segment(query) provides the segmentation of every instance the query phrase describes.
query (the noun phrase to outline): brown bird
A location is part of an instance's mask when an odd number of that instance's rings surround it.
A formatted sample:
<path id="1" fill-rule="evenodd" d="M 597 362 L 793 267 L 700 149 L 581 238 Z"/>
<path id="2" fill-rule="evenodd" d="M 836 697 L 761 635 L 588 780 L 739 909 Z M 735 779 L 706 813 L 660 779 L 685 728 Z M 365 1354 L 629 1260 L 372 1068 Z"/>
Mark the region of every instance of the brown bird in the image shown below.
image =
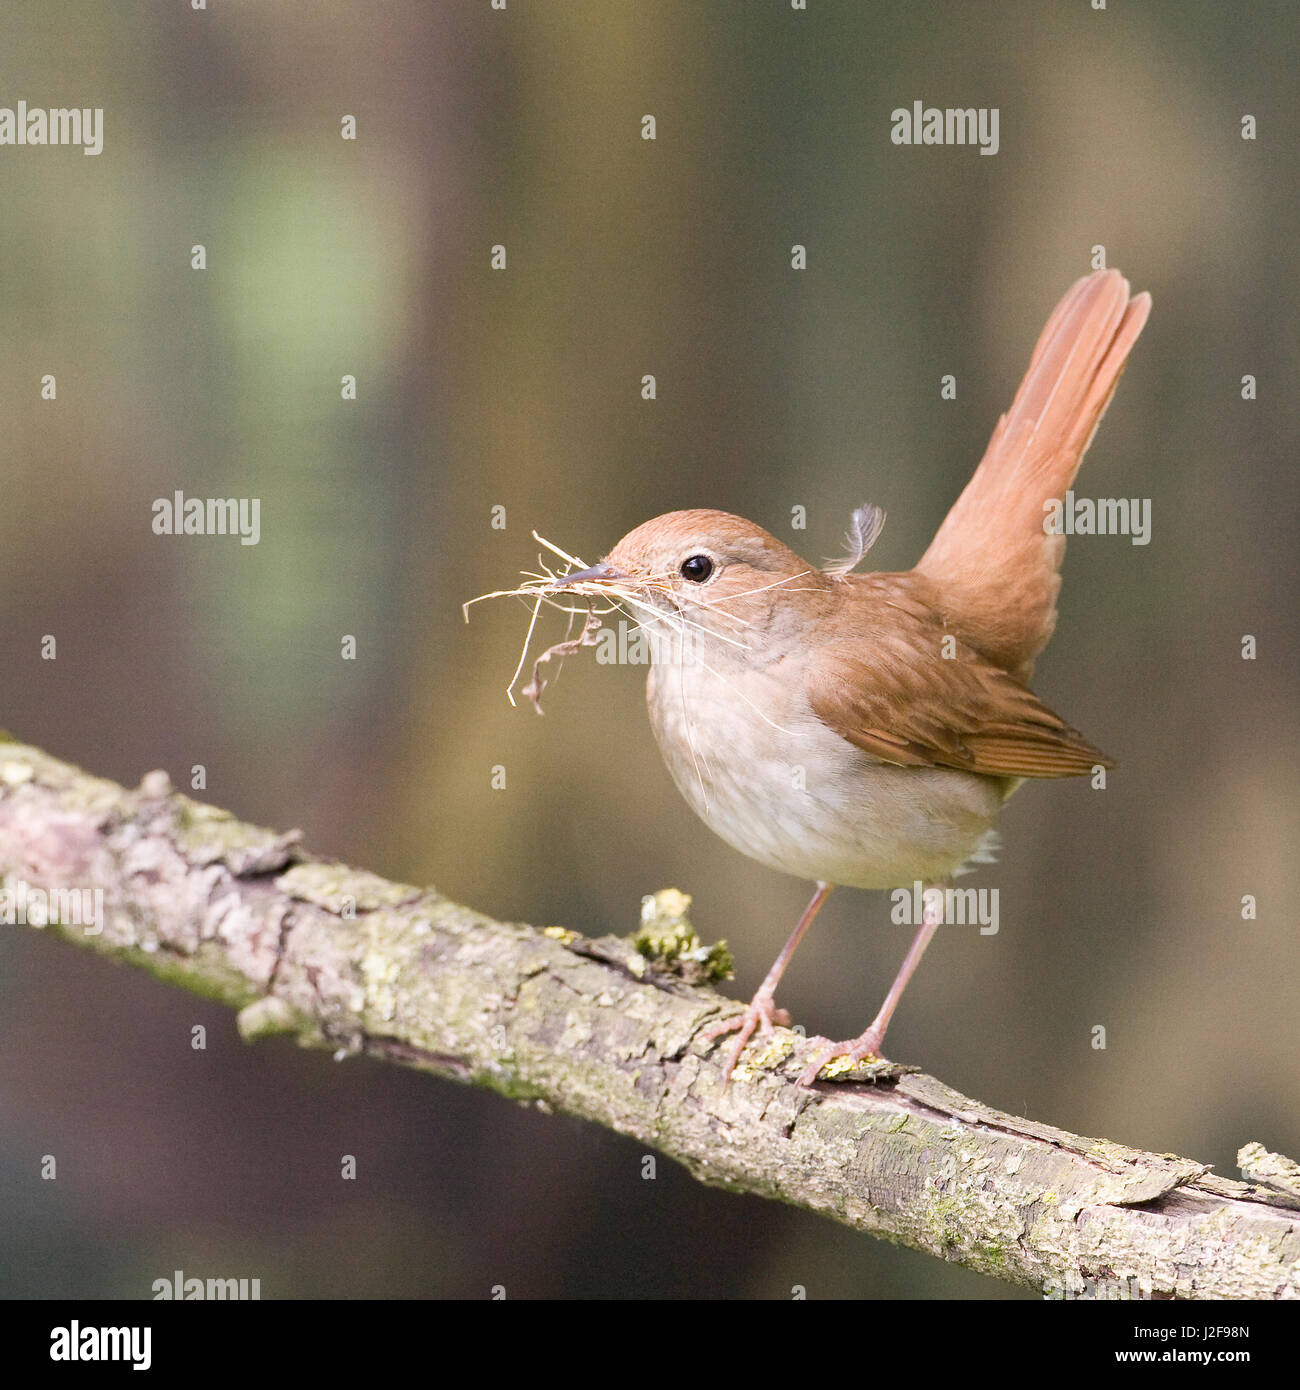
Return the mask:
<path id="1" fill-rule="evenodd" d="M 945 885 L 970 861 L 986 858 L 993 824 L 1002 804 L 1024 779 L 1082 775 L 1109 761 L 1028 689 L 1034 662 L 1053 632 L 1065 539 L 1044 525 L 1048 505 L 1064 498 L 1151 308 L 1147 293 L 1130 298 L 1127 280 L 1111 269 L 1078 280 L 1051 314 L 1010 411 L 999 421 L 982 461 L 914 570 L 898 573 L 851 574 L 877 534 L 884 515 L 871 506 L 856 511 L 847 559 L 818 569 L 757 525 L 725 512 L 695 509 L 661 515 L 627 534 L 599 565 L 564 576 L 547 588 L 626 603 L 652 637 L 647 696 L 651 723 L 667 766 L 688 804 L 730 845 L 770 867 L 816 882 L 814 896 L 748 1008 L 707 1031 L 708 1038 L 739 1029 L 727 1063 L 727 1078 L 753 1033 L 790 1020 L 774 1001 L 775 988 L 807 928 L 835 885 L 880 889 L 912 884 Z M 820 1044 L 799 1080 L 808 1085 L 831 1057 L 877 1057 L 897 1002 L 941 920 L 937 900 L 927 891 L 924 918 L 898 975 L 872 1025 L 853 1041 Z"/>

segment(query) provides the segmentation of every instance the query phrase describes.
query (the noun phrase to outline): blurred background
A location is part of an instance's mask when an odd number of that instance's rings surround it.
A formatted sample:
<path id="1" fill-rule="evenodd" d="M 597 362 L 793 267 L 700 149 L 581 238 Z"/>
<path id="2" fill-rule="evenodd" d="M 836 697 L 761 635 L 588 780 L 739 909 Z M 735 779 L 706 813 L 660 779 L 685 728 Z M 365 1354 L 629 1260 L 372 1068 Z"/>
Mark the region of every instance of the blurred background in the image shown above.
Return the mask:
<path id="1" fill-rule="evenodd" d="M 696 927 L 737 951 L 736 998 L 752 993 L 807 898 L 807 886 L 743 859 L 694 820 L 663 769 L 643 712 L 643 671 L 570 658 L 541 718 L 504 698 L 528 618 L 514 601 L 459 607 L 536 565 L 533 528 L 591 564 L 631 527 L 664 510 L 707 505 L 746 514 L 814 561 L 838 552 L 851 508 L 869 499 L 890 513 L 873 566 L 910 567 L 969 475 L 1053 305 L 1099 248 L 1156 307 L 1081 474 L 1081 495 L 1151 498 L 1152 541 L 1078 537 L 1069 543 L 1057 636 L 1038 665 L 1036 690 L 1119 762 L 1104 792 L 1078 780 L 1025 787 L 1002 816 L 1002 862 L 965 883 L 1000 889 L 1000 933 L 941 933 L 891 1029 L 891 1052 L 985 1102 L 1082 1132 L 1234 1168 L 1246 1140 L 1298 1155 L 1295 696 L 1297 19 L 1292 6 L 851 3 L 527 3 L 113 4 L 51 0 L 0 16 L 0 105 L 104 107 L 104 153 L 0 146 L 3 724 L 19 738 L 129 786 L 158 766 L 186 789 L 195 763 L 208 769 L 203 798 L 267 826 L 300 826 L 311 850 L 444 892 L 493 916 L 600 933 L 632 930 L 643 894 L 671 885 L 693 894 Z M 267 1297 L 559 1297 L 790 1297 L 1019 1297 L 1014 1290 L 779 1205 L 702 1188 L 668 1161 L 643 1182 L 640 1146 L 585 1124 L 389 1067 L 237 1041 L 232 1013 L 31 931 L 0 932 L 0 1294 L 139 1297 L 169 1274 L 260 1277 Z M 788 975 L 781 1000 L 811 1032 L 851 1036 L 872 1016 L 907 946 L 882 893 L 835 894 Z M 914 103 L 1000 109 L 1000 151 L 892 145 L 890 111 Z M 174 494 L 261 498 L 261 542 L 153 534 L 152 502 Z M 342 1152 L 358 1155 L 359 1181 L 338 1181 Z M 59 1156 L 58 1182 L 38 1180 L 43 1153 Z"/>

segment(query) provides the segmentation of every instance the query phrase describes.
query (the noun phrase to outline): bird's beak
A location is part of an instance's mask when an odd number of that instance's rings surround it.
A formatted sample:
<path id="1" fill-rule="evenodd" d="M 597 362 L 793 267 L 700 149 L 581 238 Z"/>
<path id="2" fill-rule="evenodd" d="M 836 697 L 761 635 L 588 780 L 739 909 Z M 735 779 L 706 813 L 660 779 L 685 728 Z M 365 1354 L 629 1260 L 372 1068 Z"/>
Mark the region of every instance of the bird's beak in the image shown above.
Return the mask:
<path id="1" fill-rule="evenodd" d="M 562 576 L 554 584 L 554 588 L 565 587 L 578 582 L 600 583 L 625 581 L 627 577 L 607 563 L 602 562 L 594 566 Z"/>

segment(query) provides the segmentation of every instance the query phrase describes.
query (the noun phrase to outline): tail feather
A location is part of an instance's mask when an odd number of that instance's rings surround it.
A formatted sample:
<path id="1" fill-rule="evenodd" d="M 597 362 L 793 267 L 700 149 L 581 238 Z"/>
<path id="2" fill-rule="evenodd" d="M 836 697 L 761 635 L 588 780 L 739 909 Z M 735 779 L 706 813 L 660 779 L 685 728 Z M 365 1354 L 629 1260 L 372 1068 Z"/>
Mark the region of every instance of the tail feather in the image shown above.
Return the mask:
<path id="1" fill-rule="evenodd" d="M 1012 407 L 999 421 L 982 460 L 916 568 L 937 585 L 944 602 L 945 618 L 962 638 L 1024 681 L 1055 626 L 1064 537 L 1044 533 L 1045 503 L 1064 498 L 1115 389 L 1129 353 L 1147 319 L 1151 302 L 1148 293 L 1130 298 L 1128 282 L 1116 271 L 1107 269 L 1078 280 L 1061 300 L 1042 332 Z"/>

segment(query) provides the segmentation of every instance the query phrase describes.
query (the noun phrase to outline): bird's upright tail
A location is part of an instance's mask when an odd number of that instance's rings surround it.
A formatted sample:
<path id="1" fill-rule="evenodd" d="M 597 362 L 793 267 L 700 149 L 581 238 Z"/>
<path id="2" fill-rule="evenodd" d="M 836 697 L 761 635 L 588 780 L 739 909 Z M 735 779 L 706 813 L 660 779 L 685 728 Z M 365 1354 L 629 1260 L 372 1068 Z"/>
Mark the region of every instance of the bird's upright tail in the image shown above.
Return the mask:
<path id="1" fill-rule="evenodd" d="M 1130 298 L 1128 283 L 1116 269 L 1096 272 L 1076 282 L 1057 306 L 1042 333 L 1011 409 L 1000 419 L 980 464 L 916 568 L 939 587 L 945 617 L 957 634 L 1024 681 L 1054 628 L 1065 537 L 1044 530 L 1047 501 L 1064 498 L 1117 384 L 1129 352 L 1146 322 L 1152 301 L 1146 292 Z"/>

